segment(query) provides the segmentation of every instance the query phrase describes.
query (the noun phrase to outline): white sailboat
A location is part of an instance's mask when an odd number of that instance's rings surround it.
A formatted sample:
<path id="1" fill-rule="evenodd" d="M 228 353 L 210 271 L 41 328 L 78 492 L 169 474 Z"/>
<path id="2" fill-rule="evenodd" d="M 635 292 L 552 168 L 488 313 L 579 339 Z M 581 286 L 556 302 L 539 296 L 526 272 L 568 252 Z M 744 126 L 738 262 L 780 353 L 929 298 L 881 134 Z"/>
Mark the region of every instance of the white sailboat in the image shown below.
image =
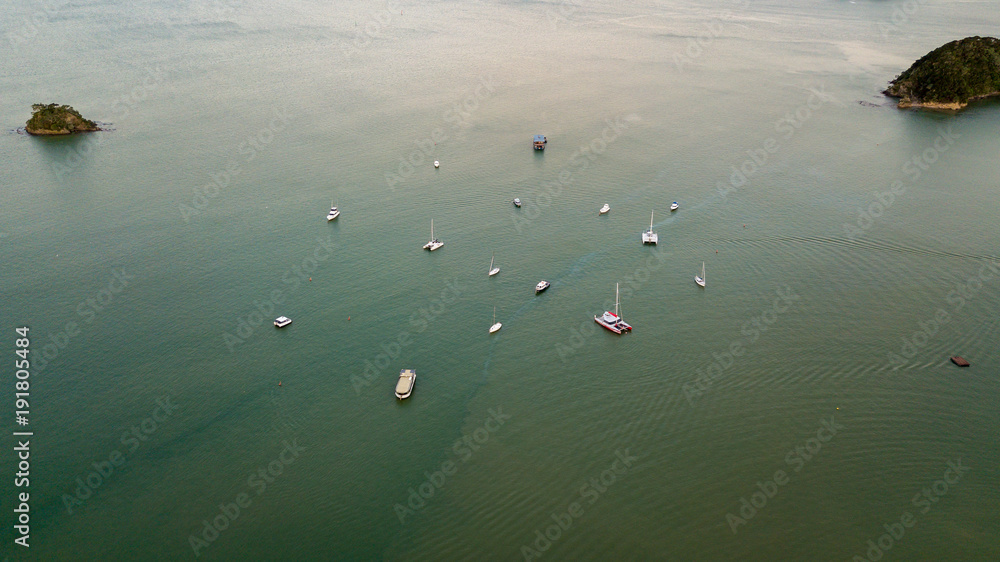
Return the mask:
<path id="1" fill-rule="evenodd" d="M 651 217 L 650 228 L 642 233 L 642 240 L 643 244 L 657 244 L 658 240 L 658 234 L 653 231 L 653 213 L 651 210 Z"/>
<path id="2" fill-rule="evenodd" d="M 490 328 L 489 331 L 491 334 L 496 332 L 502 328 L 502 323 L 498 322 L 496 322 L 496 317 L 495 315 L 496 309 L 495 305 L 494 307 L 494 314 L 493 316 L 494 322 Z"/>
<path id="3" fill-rule="evenodd" d="M 498 267 L 494 267 L 494 262 L 495 254 L 491 258 L 491 262 L 489 271 L 488 275 L 493 276 L 500 272 L 500 268 Z"/>
<path id="4" fill-rule="evenodd" d="M 428 243 L 423 246 L 423 248 L 428 250 L 433 251 L 443 246 L 443 242 L 434 237 L 433 218 L 431 224 L 431 239 Z"/>
<path id="5" fill-rule="evenodd" d="M 335 206 L 333 200 L 331 203 L 331 207 L 326 220 L 331 221 L 335 219 L 339 216 L 340 212 L 337 206 Z"/>
<path id="6" fill-rule="evenodd" d="M 706 286 L 706 281 L 705 264 L 703 261 L 703 265 L 700 276 L 696 275 L 695 277 L 695 281 L 699 286 L 704 287 Z"/>
<path id="7" fill-rule="evenodd" d="M 605 311 L 602 316 L 594 316 L 594 321 L 609 330 L 617 334 L 621 334 L 632 329 L 631 325 L 625 323 L 619 315 L 619 286 L 616 282 L 616 293 L 615 312 Z"/>

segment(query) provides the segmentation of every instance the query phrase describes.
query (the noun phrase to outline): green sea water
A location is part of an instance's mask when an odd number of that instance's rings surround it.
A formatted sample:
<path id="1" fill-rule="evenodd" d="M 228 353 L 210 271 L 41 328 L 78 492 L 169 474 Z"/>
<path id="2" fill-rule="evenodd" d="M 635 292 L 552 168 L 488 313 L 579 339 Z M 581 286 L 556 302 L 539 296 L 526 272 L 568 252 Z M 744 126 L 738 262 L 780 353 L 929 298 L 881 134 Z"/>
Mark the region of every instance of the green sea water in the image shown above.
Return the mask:
<path id="1" fill-rule="evenodd" d="M 0 8 L 0 194 L 1 418 L 9 432 L 30 430 L 30 486 L 15 487 L 17 439 L 8 432 L 1 461 L 4 555 L 12 560 L 800 560 L 994 560 L 1000 558 L 998 470 L 1000 251 L 999 104 L 980 101 L 958 114 L 899 110 L 879 90 L 923 54 L 955 38 L 996 33 L 1000 19 L 992 2 L 589 2 L 245 2 L 129 3 L 102 0 L 86 3 L 14 2 Z M 18 133 L 34 103 L 66 102 L 110 130 L 85 136 L 38 138 Z M 15 331 L 30 327 L 30 425 L 15 425 Z M 630 335 L 601 332 L 591 318 L 613 305 L 616 282 Z M 18 492 L 30 492 L 30 549 L 13 543 Z M 413 397 L 399 403 L 392 390 L 402 367 L 418 372 Z M 659 245 L 640 244 L 651 210 Z M 427 253 L 431 219 L 444 248 Z M 545 152 L 530 149 L 535 133 L 549 137 Z M 295 321 L 282 331 L 269 324 L 279 314 Z M 324 220 L 331 201 L 343 210 L 336 222 Z M 503 330 L 488 335 L 494 306 Z M 950 364 L 952 354 L 970 359 L 969 370 Z M 543 278 L 553 286 L 537 297 L 532 287 Z M 693 284 L 704 261 L 708 287 Z M 500 275 L 486 277 L 493 253 Z"/>

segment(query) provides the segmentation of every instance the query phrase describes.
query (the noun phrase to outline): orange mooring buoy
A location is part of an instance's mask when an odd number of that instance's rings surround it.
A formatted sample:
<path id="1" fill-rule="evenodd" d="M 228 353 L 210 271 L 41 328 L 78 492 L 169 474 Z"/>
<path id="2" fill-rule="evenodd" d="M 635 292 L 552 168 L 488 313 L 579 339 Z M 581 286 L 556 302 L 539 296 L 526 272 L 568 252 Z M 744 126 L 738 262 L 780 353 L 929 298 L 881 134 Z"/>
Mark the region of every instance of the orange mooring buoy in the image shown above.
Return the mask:
<path id="1" fill-rule="evenodd" d="M 282 386 L 281 380 L 280 382 L 279 380 L 278 386 Z"/>
<path id="2" fill-rule="evenodd" d="M 351 317 L 349 315 L 348 320 L 349 322 L 351 318 Z"/>

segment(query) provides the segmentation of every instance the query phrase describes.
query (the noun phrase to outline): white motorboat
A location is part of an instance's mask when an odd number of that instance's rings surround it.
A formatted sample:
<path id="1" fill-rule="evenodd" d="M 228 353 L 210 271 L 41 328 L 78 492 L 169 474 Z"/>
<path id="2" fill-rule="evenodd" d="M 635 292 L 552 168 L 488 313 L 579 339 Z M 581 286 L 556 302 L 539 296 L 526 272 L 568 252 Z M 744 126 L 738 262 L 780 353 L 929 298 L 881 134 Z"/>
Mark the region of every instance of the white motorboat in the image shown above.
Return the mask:
<path id="1" fill-rule="evenodd" d="M 411 395 L 415 382 L 416 375 L 415 370 L 409 369 L 401 369 L 400 376 L 395 389 L 395 396 L 401 400 L 407 398 Z"/>
<path id="2" fill-rule="evenodd" d="M 423 246 L 424 249 L 431 251 L 438 249 L 443 246 L 443 242 L 434 237 L 433 218 L 431 224 L 431 239 L 428 243 Z"/>
<path id="3" fill-rule="evenodd" d="M 607 213 L 611 210 L 609 204 L 604 204 L 604 205 L 599 211 L 599 215 L 602 215 Z"/>
<path id="4" fill-rule="evenodd" d="M 536 285 L 535 289 L 535 293 L 537 294 L 544 291 L 548 288 L 550 287 L 550 283 L 544 280 L 542 280 Z"/>
<path id="5" fill-rule="evenodd" d="M 292 323 L 292 320 L 289 318 L 284 316 L 280 316 L 274 320 L 274 325 L 278 328 L 282 328 Z"/>
<path id="6" fill-rule="evenodd" d="M 502 328 L 502 323 L 498 322 L 496 322 L 496 318 L 495 314 L 496 310 L 496 307 L 494 307 L 494 317 L 493 315 L 494 322 L 490 328 L 488 333 L 494 333 L 498 331 Z"/>
<path id="7" fill-rule="evenodd" d="M 704 288 L 706 284 L 705 263 L 703 261 L 703 265 L 700 276 L 696 275 L 695 278 L 695 283 Z"/>
<path id="8" fill-rule="evenodd" d="M 494 259 L 495 255 L 491 257 L 491 261 L 490 268 L 488 274 L 489 276 L 493 276 L 500 272 L 500 268 L 498 267 L 494 267 Z"/>
<path id="9" fill-rule="evenodd" d="M 435 168 L 439 168 L 440 164 L 439 161 L 435 160 L 434 162 L 434 166 Z"/>
<path id="10" fill-rule="evenodd" d="M 337 206 L 335 206 L 332 201 L 331 207 L 326 220 L 331 221 L 335 219 L 339 216 L 340 212 Z"/>
<path id="11" fill-rule="evenodd" d="M 513 201 L 514 206 L 520 208 L 522 204 L 520 199 L 519 198 L 515 198 Z"/>
<path id="12" fill-rule="evenodd" d="M 625 323 L 619 314 L 619 294 L 618 283 L 616 283 L 616 293 L 615 312 L 606 311 L 600 316 L 594 316 L 594 321 L 609 330 L 617 334 L 621 334 L 632 329 L 631 325 Z"/>
<path id="13" fill-rule="evenodd" d="M 658 234 L 653 231 L 653 212 L 651 212 L 651 217 L 650 228 L 642 233 L 642 240 L 643 244 L 657 244 L 658 240 Z"/>
<path id="14" fill-rule="evenodd" d="M 670 211 L 674 211 L 678 209 L 679 207 L 678 201 L 677 203 L 676 201 L 672 203 L 670 207 Z"/>

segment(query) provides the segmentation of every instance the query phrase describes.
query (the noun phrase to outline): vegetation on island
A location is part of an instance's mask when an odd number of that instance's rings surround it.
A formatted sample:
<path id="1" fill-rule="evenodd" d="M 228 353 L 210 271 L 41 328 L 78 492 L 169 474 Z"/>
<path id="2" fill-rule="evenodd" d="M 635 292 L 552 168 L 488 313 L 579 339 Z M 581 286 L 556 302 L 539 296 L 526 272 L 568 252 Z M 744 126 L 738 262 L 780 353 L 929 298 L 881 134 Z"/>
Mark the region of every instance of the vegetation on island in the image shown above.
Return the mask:
<path id="1" fill-rule="evenodd" d="M 68 105 L 54 104 L 36 104 L 32 105 L 33 114 L 26 124 L 26 131 L 31 134 L 38 135 L 60 135 L 101 130 L 96 123 L 82 117 L 80 113 Z"/>
<path id="2" fill-rule="evenodd" d="M 912 66 L 889 83 L 889 87 L 884 93 L 892 97 L 900 98 L 899 107 L 921 106 L 951 109 L 959 109 L 967 105 L 969 101 L 1000 94 L 1000 38 L 974 36 L 950 42 L 932 51 L 915 62 Z"/>

